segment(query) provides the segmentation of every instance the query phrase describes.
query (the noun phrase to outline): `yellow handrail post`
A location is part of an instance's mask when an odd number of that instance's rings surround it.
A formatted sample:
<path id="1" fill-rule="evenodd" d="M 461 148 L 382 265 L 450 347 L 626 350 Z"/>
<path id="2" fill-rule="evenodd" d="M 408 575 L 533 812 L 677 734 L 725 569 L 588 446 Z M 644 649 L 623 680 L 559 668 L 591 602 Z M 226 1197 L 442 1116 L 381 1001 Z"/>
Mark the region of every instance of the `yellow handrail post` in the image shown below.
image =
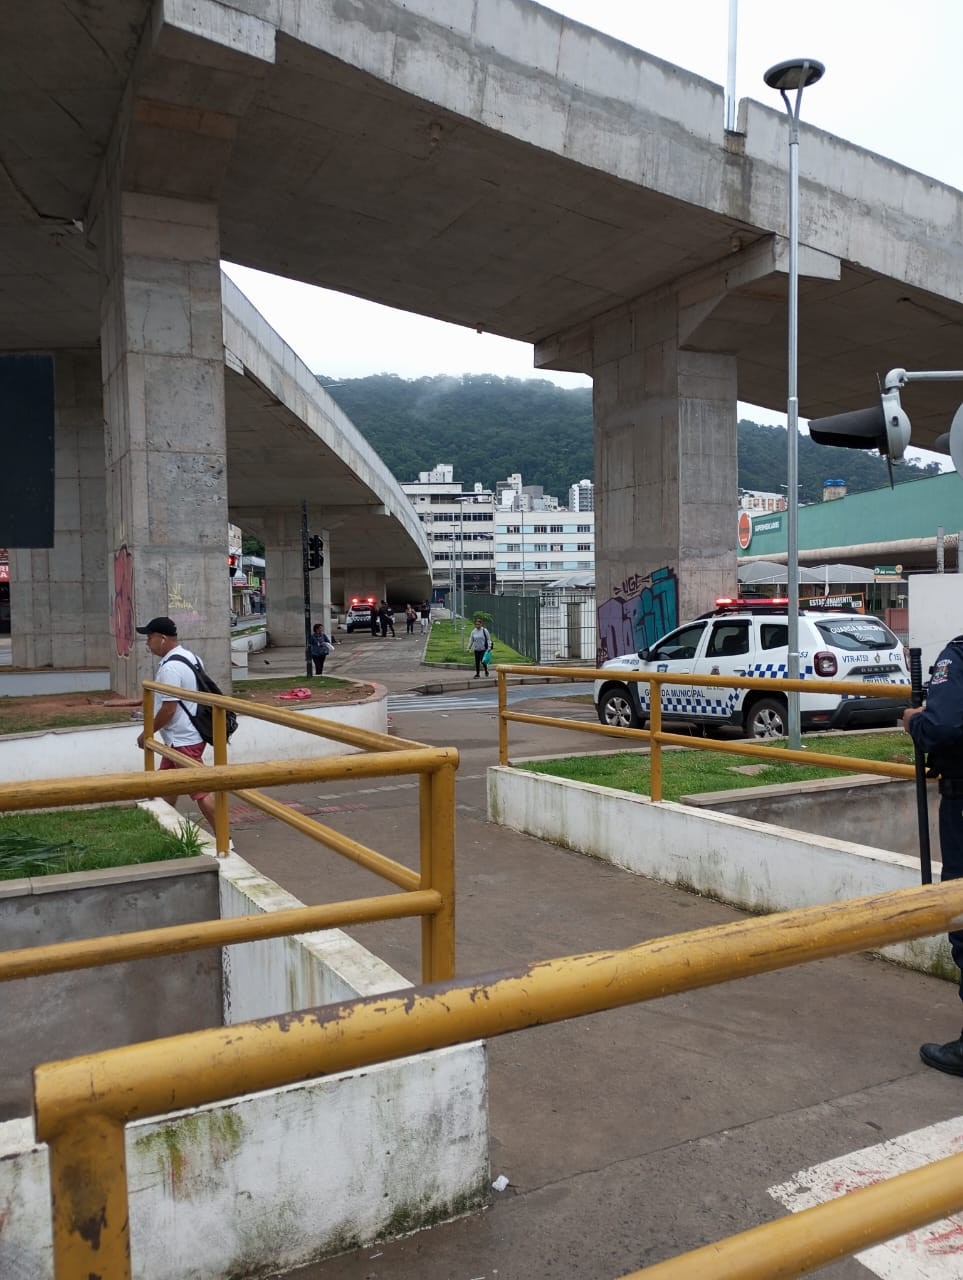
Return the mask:
<path id="1" fill-rule="evenodd" d="M 504 714 L 507 709 L 507 676 L 496 666 L 498 705 L 498 730 L 499 752 L 499 764 L 506 767 L 509 763 L 508 734 L 508 724 Z"/>
<path id="2" fill-rule="evenodd" d="M 215 795 L 215 838 L 216 850 L 219 857 L 225 857 L 229 854 L 230 842 L 229 809 L 229 792 L 219 790 Z M 212 708 L 213 731 L 214 741 L 213 746 L 215 767 L 227 764 L 226 710 L 222 707 L 217 706 Z"/>
<path id="3" fill-rule="evenodd" d="M 433 813 L 432 804 L 432 774 L 421 774 L 419 778 L 419 844 L 420 866 L 420 890 L 425 891 L 432 889 L 433 862 L 432 857 Z M 422 983 L 431 982 L 434 968 L 433 955 L 437 916 L 425 914 L 421 918 L 421 963 Z"/>
<path id="4" fill-rule="evenodd" d="M 131 1280 L 125 1137 L 125 1127 L 121 1120 L 96 1113 L 72 1116 L 61 1130 L 49 1138 L 49 1171 L 53 1213 L 54 1280 L 75 1280 L 79 1277 L 103 1276 L 116 1280 Z"/>
<path id="5" fill-rule="evenodd" d="M 654 801 L 662 801 L 662 746 L 659 735 L 662 731 L 661 712 L 661 682 L 656 679 L 649 679 L 650 725 L 650 798 Z"/>
<path id="6" fill-rule="evenodd" d="M 427 776 L 430 788 L 431 814 L 431 886 L 441 896 L 441 904 L 438 910 L 427 918 L 432 932 L 430 981 L 434 982 L 454 977 L 455 970 L 455 764 L 447 764 Z"/>
<path id="7" fill-rule="evenodd" d="M 145 688 L 143 692 L 143 713 L 144 767 L 145 771 L 153 771 L 156 767 L 156 761 L 154 753 L 147 744 L 154 736 L 154 722 L 153 695 Z"/>

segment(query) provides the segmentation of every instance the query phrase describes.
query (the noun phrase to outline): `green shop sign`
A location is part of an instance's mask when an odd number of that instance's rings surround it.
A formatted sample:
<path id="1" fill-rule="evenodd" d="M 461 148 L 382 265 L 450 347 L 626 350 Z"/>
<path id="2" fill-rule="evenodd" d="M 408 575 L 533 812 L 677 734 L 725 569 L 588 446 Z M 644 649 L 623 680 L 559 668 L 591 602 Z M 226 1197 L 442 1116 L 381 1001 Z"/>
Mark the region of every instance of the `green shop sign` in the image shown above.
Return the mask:
<path id="1" fill-rule="evenodd" d="M 781 530 L 782 526 L 782 515 L 763 520 L 758 518 L 754 519 L 752 527 L 753 535 Z"/>

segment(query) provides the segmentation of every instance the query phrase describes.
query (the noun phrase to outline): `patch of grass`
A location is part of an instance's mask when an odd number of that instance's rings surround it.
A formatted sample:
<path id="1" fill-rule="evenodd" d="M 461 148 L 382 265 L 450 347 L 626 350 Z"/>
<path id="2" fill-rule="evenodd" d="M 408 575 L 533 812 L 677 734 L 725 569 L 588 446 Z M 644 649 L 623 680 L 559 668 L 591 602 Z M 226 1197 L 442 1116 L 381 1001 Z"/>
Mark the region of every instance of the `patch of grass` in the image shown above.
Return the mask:
<path id="1" fill-rule="evenodd" d="M 267 692 L 282 691 L 298 687 L 307 688 L 315 691 L 348 687 L 353 682 L 332 677 L 316 676 L 307 677 L 303 675 L 299 676 L 276 677 L 235 680 L 231 696 L 241 700 L 253 700 L 255 695 Z"/>
<path id="2" fill-rule="evenodd" d="M 467 618 L 464 624 L 464 641 L 462 637 L 462 624 L 460 619 L 434 621 L 430 629 L 424 659 L 425 663 L 455 664 L 474 669 L 474 655 L 465 649 L 473 624 Z M 518 653 L 498 638 L 489 627 L 493 642 L 492 663 L 530 663 L 531 659 Z"/>
<path id="3" fill-rule="evenodd" d="M 91 699 L 89 703 L 76 699 L 77 706 L 63 707 L 63 694 L 0 698 L 0 734 L 11 734 L 31 732 L 41 729 L 61 728 L 130 722 L 132 707 L 103 707 L 101 697 Z"/>
<path id="4" fill-rule="evenodd" d="M 0 880 L 97 869 L 195 856 L 202 850 L 198 831 L 193 824 L 184 821 L 176 834 L 165 830 L 148 811 L 132 807 L 107 807 L 98 809 L 9 814 L 0 818 Z"/>
<path id="5" fill-rule="evenodd" d="M 731 754 L 679 748 L 663 750 L 663 799 L 677 800 L 684 795 L 847 776 L 847 771 L 798 764 L 736 757 Z M 610 755 L 593 755 L 521 764 L 526 770 L 648 795 L 650 784 L 650 759 L 648 754 L 623 752 Z M 806 736 L 803 746 L 822 753 L 863 759 L 913 764 L 913 741 L 903 732 L 873 734 L 831 734 Z M 762 766 L 759 773 L 747 774 L 735 771 L 747 764 Z M 855 762 L 851 773 L 862 772 Z M 780 749 L 785 743 L 766 743 Z"/>

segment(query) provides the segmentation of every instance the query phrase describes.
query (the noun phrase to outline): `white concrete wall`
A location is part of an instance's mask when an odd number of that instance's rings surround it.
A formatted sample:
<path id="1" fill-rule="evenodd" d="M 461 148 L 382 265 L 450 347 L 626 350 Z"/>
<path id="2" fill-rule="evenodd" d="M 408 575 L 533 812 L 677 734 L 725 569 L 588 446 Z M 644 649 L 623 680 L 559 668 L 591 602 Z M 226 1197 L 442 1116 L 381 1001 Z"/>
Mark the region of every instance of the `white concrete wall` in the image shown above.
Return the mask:
<path id="1" fill-rule="evenodd" d="M 623 791 L 526 772 L 523 768 L 494 767 L 488 773 L 488 812 L 491 821 L 599 858 L 627 870 L 755 911 L 781 911 L 910 887 L 920 882 L 917 858 L 723 814 L 709 813 L 670 802 L 657 802 Z M 897 944 L 882 951 L 888 958 L 939 976 L 956 976 L 946 940 L 942 937 Z M 940 865 L 934 864 L 934 878 L 939 877 Z"/>
<path id="2" fill-rule="evenodd" d="M 911 574 L 908 579 L 909 647 L 920 647 L 923 679 L 928 682 L 930 669 L 945 644 L 963 629 L 963 574 L 945 574 Z"/>
<path id="3" fill-rule="evenodd" d="M 135 741 L 143 726 L 139 721 L 128 724 L 93 726 L 76 729 L 58 729 L 6 736 L 0 739 L 0 776 L 7 782 L 34 780 L 52 776 L 67 777 L 141 771 L 144 761 Z M 242 716 L 239 727 L 229 746 L 229 762 L 235 763 L 323 756 L 353 750 L 335 741 Z M 387 733 L 386 690 L 376 685 L 376 693 L 364 702 L 300 711 L 306 718 L 328 719 L 347 726 Z M 277 703 L 279 709 L 298 710 L 297 704 Z M 207 763 L 212 763 L 213 753 L 208 748 Z"/>
<path id="4" fill-rule="evenodd" d="M 128 1127 L 126 1144 L 130 1201 L 133 1271 L 138 1280 L 191 1280 L 195 1277 L 265 1276 L 482 1206 L 489 1195 L 487 1065 L 484 1044 L 476 1043 L 240 1098 Z M 402 989 L 411 985 L 339 930 L 305 936 L 302 946 L 287 938 L 227 950 L 228 1021 L 294 1010 L 313 998 L 338 999 Z M 0 1201 L 4 1214 L 0 1243 L 0 1275 L 6 1280 L 45 1280 L 53 1275 L 47 1147 L 34 1142 L 30 1119 L 0 1124 Z M 242 915 L 300 904 L 238 857 L 220 860 L 223 911 Z"/>

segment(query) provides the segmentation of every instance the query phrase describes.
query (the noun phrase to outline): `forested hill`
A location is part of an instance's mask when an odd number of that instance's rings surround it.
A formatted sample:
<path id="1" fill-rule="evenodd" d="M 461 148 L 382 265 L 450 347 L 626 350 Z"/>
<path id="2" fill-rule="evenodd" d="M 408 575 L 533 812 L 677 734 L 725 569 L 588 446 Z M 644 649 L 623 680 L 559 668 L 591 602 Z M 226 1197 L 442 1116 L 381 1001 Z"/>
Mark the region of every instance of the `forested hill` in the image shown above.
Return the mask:
<path id="1" fill-rule="evenodd" d="M 568 487 L 583 478 L 594 479 L 591 388 L 565 389 L 545 380 L 505 378 L 492 375 L 435 376 L 409 380 L 387 373 L 343 381 L 327 388 L 400 482 L 412 482 L 439 463 L 452 463 L 455 479 L 469 489 L 477 480 L 490 489 L 513 472 L 521 472 L 523 483 L 543 486 L 545 492 L 567 502 Z M 880 488 L 889 483 L 885 460 L 873 453 L 817 446 L 804 434 L 798 442 L 800 497 L 802 502 L 820 501 L 826 479 L 845 479 L 851 493 Z M 738 430 L 739 485 L 746 489 L 779 492 L 786 479 L 787 436 L 784 428 L 763 426 L 741 419 Z M 939 472 L 938 464 L 899 463 L 894 469 L 896 483 Z M 319 374 L 322 385 L 335 381 Z"/>

